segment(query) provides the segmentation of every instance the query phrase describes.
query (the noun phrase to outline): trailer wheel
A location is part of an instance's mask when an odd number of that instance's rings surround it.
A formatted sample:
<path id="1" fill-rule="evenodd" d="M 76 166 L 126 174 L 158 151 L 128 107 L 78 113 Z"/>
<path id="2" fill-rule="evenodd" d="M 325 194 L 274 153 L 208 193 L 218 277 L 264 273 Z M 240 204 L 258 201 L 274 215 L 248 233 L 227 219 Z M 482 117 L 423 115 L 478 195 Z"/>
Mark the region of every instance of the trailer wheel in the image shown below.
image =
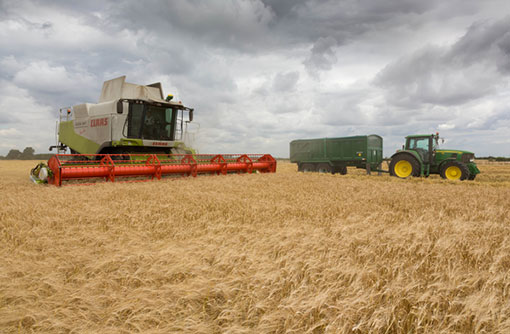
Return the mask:
<path id="1" fill-rule="evenodd" d="M 397 155 L 391 160 L 390 167 L 390 175 L 399 177 L 400 178 L 406 178 L 410 176 L 420 176 L 420 168 L 418 163 L 415 158 L 407 155 Z"/>
<path id="2" fill-rule="evenodd" d="M 301 168 L 300 168 L 302 172 L 315 172 L 316 170 L 315 165 L 310 163 L 303 163 L 305 164 L 301 164 Z"/>
<path id="3" fill-rule="evenodd" d="M 330 165 L 326 163 L 320 163 L 317 168 L 317 172 L 322 173 L 332 173 L 332 169 Z"/>
<path id="4" fill-rule="evenodd" d="M 448 161 L 441 167 L 440 174 L 443 179 L 454 180 L 464 180 L 468 178 L 470 174 L 468 169 L 466 165 L 460 162 L 456 161 Z"/>
<path id="5" fill-rule="evenodd" d="M 341 166 L 339 173 L 342 175 L 346 175 L 347 173 L 347 166 Z"/>

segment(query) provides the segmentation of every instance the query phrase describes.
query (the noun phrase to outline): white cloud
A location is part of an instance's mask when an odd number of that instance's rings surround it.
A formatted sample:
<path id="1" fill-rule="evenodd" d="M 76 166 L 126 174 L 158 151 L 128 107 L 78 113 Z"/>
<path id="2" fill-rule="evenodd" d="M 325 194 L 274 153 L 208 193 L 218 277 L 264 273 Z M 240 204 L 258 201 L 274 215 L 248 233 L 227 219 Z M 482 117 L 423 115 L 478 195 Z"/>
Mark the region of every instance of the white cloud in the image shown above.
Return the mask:
<path id="1" fill-rule="evenodd" d="M 0 125 L 0 135 L 2 138 L 2 149 L 0 149 L 0 155 L 5 155 L 9 149 L 22 149 L 28 146 L 32 146 L 39 152 L 46 152 L 48 147 L 53 144 L 55 126 L 56 114 L 50 106 L 40 104 L 31 96 L 27 90 L 19 87 L 12 83 L 4 80 L 0 80 L 0 120 L 4 120 Z M 3 129 L 2 125 L 7 126 Z"/>
<path id="2" fill-rule="evenodd" d="M 439 124 L 438 127 L 439 130 L 451 130 L 455 128 L 456 127 L 455 124 L 447 123 L 442 123 L 444 124 Z"/>
<path id="3" fill-rule="evenodd" d="M 97 79 L 85 72 L 71 72 L 67 70 L 65 66 L 52 66 L 46 61 L 34 61 L 36 62 L 31 62 L 25 67 L 16 73 L 13 78 L 13 82 L 19 86 L 31 90 L 48 93 L 59 93 L 68 92 L 75 93 L 97 85 Z"/>
<path id="4" fill-rule="evenodd" d="M 5 129 L 0 129 L 0 137 L 6 137 L 17 136 L 21 134 L 17 129 L 13 128 L 9 128 Z"/>

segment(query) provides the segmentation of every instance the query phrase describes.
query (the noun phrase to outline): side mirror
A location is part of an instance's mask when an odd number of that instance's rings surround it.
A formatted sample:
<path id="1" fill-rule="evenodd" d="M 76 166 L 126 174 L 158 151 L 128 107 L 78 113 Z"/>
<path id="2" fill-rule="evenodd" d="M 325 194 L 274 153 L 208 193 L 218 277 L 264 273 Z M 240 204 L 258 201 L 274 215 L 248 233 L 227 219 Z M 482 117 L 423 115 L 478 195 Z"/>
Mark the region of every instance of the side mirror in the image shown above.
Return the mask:
<path id="1" fill-rule="evenodd" d="M 117 112 L 118 114 L 122 114 L 123 112 L 123 101 L 121 100 L 120 99 L 117 103 Z"/>
<path id="2" fill-rule="evenodd" d="M 194 109 L 190 109 L 189 112 L 189 122 L 192 122 L 193 120 L 193 113 Z"/>

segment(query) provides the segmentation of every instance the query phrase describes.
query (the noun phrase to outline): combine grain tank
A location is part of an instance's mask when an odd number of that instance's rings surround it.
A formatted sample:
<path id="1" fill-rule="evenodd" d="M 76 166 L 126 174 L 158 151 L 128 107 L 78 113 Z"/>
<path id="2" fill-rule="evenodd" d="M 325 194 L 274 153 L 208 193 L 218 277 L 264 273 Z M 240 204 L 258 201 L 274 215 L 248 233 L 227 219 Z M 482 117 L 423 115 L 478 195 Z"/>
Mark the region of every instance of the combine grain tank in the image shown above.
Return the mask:
<path id="1" fill-rule="evenodd" d="M 298 163 L 298 171 L 311 172 L 317 172 L 346 174 L 348 166 L 367 169 L 367 171 L 380 169 L 380 165 L 383 159 L 383 141 L 382 137 L 373 134 L 366 136 L 358 136 L 334 138 L 302 139 L 295 140 L 290 143 L 290 159 L 292 163 Z"/>

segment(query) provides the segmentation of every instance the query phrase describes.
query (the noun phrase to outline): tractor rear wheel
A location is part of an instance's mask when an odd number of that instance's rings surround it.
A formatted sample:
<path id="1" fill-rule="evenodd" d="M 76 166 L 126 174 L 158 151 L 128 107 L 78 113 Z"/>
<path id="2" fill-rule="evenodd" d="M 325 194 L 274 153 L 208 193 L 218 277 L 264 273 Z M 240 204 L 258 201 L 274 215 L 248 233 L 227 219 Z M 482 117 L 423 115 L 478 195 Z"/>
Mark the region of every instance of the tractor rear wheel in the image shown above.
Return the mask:
<path id="1" fill-rule="evenodd" d="M 300 165 L 300 171 L 305 172 L 315 172 L 316 170 L 315 165 L 310 163 L 305 163 Z"/>
<path id="2" fill-rule="evenodd" d="M 414 158 L 410 156 L 406 155 L 398 155 L 393 157 L 390 164 L 390 175 L 399 177 L 400 178 L 406 178 L 410 176 L 420 176 L 420 169 L 418 161 Z"/>
<path id="3" fill-rule="evenodd" d="M 332 169 L 330 165 L 326 163 L 322 163 L 317 166 L 317 172 L 322 173 L 332 173 Z"/>
<path id="4" fill-rule="evenodd" d="M 456 161 L 448 161 L 441 167 L 440 174 L 443 179 L 454 180 L 464 180 L 468 178 L 470 174 L 468 169 L 466 165 L 460 162 Z"/>

